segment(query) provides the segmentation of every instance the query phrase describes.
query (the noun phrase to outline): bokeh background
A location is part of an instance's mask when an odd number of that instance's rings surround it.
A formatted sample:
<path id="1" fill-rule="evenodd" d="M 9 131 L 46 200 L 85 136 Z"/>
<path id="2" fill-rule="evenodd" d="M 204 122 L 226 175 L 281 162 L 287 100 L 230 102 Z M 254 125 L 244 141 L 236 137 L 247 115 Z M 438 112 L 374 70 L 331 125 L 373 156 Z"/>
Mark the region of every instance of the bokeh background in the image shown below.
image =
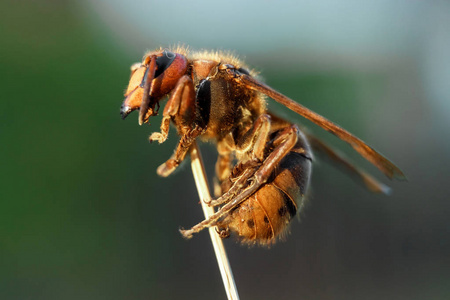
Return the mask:
<path id="1" fill-rule="evenodd" d="M 146 137 L 160 126 L 156 117 L 151 126 L 138 126 L 136 112 L 122 122 L 119 111 L 132 63 L 140 60 L 146 50 L 183 42 L 195 49 L 232 49 L 259 71 L 268 84 L 341 125 L 384 153 L 403 169 L 409 178 L 409 182 L 389 182 L 373 167 L 358 157 L 348 146 L 322 130 L 271 102 L 271 109 L 305 126 L 334 145 L 393 188 L 393 193 L 390 197 L 371 194 L 327 163 L 316 162 L 309 202 L 299 222 L 294 222 L 289 238 L 269 249 L 244 247 L 232 240 L 225 241 L 241 299 L 450 299 L 450 200 L 449 108 L 450 104 L 450 3 L 446 1 L 220 1 L 110 1 L 2 0 L 0 4 L 0 138 L 0 299 L 226 299 L 207 231 L 188 241 L 181 238 L 177 228 L 192 226 L 203 218 L 188 163 L 170 178 L 158 178 L 155 173 L 157 166 L 169 157 L 177 141 L 174 131 L 164 145 L 149 144 Z M 201 145 L 210 174 L 215 156 L 213 145 Z"/>

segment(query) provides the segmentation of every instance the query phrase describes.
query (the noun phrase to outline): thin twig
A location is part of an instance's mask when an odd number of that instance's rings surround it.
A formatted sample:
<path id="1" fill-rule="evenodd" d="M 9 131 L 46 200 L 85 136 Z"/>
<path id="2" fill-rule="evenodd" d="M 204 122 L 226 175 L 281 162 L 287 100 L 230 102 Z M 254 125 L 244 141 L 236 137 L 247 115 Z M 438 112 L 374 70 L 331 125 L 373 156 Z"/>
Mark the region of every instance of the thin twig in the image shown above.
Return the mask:
<path id="1" fill-rule="evenodd" d="M 231 269 L 223 243 L 216 231 L 216 227 L 210 227 L 209 232 L 215 253 L 222 278 L 227 295 L 228 300 L 239 300 L 239 296 Z M 207 179 L 200 151 L 196 142 L 194 142 L 190 149 L 191 165 L 194 178 L 200 199 L 200 201 L 206 219 L 208 219 L 210 215 L 214 214 L 214 209 L 206 204 L 204 200 L 209 201 L 211 198 L 209 191 Z"/>

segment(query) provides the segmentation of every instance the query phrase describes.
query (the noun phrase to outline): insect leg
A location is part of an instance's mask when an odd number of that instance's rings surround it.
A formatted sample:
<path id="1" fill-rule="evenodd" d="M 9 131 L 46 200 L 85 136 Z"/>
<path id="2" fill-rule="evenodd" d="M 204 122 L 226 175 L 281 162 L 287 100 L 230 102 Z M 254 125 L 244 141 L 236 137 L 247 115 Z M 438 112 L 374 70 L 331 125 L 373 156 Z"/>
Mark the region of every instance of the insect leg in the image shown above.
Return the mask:
<path id="1" fill-rule="evenodd" d="M 247 181 L 255 172 L 257 167 L 263 162 L 265 149 L 268 137 L 271 127 L 271 120 L 270 116 L 266 114 L 261 114 L 254 123 L 253 127 L 245 133 L 241 139 L 237 142 L 236 147 L 239 151 L 250 151 L 250 157 L 253 161 L 246 162 L 235 167 L 235 170 L 243 167 L 246 168 L 244 174 L 240 175 L 238 180 L 236 180 L 229 190 L 224 194 L 215 200 L 211 200 L 210 205 L 215 206 L 228 202 L 246 185 Z"/>
<path id="2" fill-rule="evenodd" d="M 158 140 L 161 144 L 167 138 L 170 122 L 172 120 L 177 124 L 178 132 L 181 137 L 174 154 L 165 163 L 158 167 L 157 172 L 161 177 L 166 177 L 172 173 L 184 159 L 192 143 L 198 136 L 202 134 L 204 130 L 196 121 L 196 110 L 195 91 L 193 83 L 189 76 L 185 75 L 179 81 L 164 109 L 160 133 L 154 133 L 150 136 L 150 140 Z"/>
<path id="3" fill-rule="evenodd" d="M 261 162 L 264 160 L 264 152 L 266 145 L 267 139 L 271 129 L 271 118 L 268 114 L 263 114 L 258 117 L 254 123 L 253 127 L 244 134 L 244 136 L 237 141 L 236 147 L 238 151 L 242 151 L 248 149 L 250 149 L 251 154 L 249 155 L 253 158 Z"/>
<path id="4" fill-rule="evenodd" d="M 171 158 L 157 168 L 157 174 L 163 177 L 166 177 L 172 173 L 184 159 L 190 147 L 197 137 L 203 133 L 204 129 L 198 126 L 193 127 L 195 128 L 189 130 L 182 136 L 174 153 Z"/>
<path id="5" fill-rule="evenodd" d="M 217 145 L 218 156 L 215 167 L 215 171 L 216 175 L 214 179 L 214 196 L 218 197 L 223 194 L 221 184 L 227 179 L 228 179 L 231 174 L 232 166 L 232 158 L 233 160 L 232 152 L 230 148 L 225 141 L 220 141 Z"/>
<path id="6" fill-rule="evenodd" d="M 295 125 L 291 125 L 282 131 L 273 142 L 274 146 L 276 146 L 268 156 L 262 165 L 255 173 L 250 184 L 249 188 L 247 188 L 240 194 L 235 198 L 239 199 L 241 197 L 248 197 L 258 189 L 262 185 L 266 182 L 274 170 L 279 164 L 282 159 L 288 154 L 298 141 L 298 134 L 299 128 Z"/>
<path id="7" fill-rule="evenodd" d="M 234 192 L 235 196 L 232 198 L 230 203 L 245 199 L 255 192 L 264 184 L 283 158 L 286 156 L 295 145 L 298 139 L 298 127 L 295 125 L 291 125 L 280 133 L 273 143 L 276 147 L 272 151 L 258 170 L 253 172 L 252 176 L 247 179 L 251 182 L 243 189 L 239 185 L 236 181 L 230 190 L 236 186 L 239 188 Z M 214 201 L 222 203 L 230 200 L 224 200 L 220 198 Z M 243 175 L 244 179 L 246 177 L 247 173 Z M 212 201 L 212 205 L 216 203 Z M 222 207 L 223 208 L 229 204 Z"/>
<path id="8" fill-rule="evenodd" d="M 292 125 L 279 134 L 278 138 L 275 141 L 278 145 L 268 156 L 261 167 L 254 174 L 251 178 L 252 182 L 242 190 L 237 196 L 233 198 L 209 218 L 195 225 L 191 229 L 185 230 L 180 230 L 181 234 L 186 238 L 190 238 L 193 234 L 216 224 L 218 220 L 227 214 L 259 189 L 267 180 L 273 171 L 280 162 L 290 151 L 295 145 L 298 139 L 297 134 L 298 129 L 296 125 Z"/>
<path id="9" fill-rule="evenodd" d="M 208 218 L 197 224 L 188 230 L 180 229 L 180 233 L 186 238 L 191 238 L 194 233 L 197 233 L 204 229 L 215 225 L 220 218 L 224 216 L 228 213 L 235 207 L 245 200 L 245 198 L 243 198 L 238 201 L 233 201 L 226 204 L 220 209 L 215 213 Z"/>
<path id="10" fill-rule="evenodd" d="M 195 92 L 193 83 L 189 76 L 185 75 L 179 79 L 175 88 L 164 108 L 163 117 L 161 124 L 161 132 L 155 132 L 150 135 L 149 140 L 152 141 L 157 141 L 162 144 L 167 139 L 168 135 L 170 122 L 173 117 L 180 114 L 181 119 L 185 122 L 187 126 L 191 125 L 195 117 Z"/>

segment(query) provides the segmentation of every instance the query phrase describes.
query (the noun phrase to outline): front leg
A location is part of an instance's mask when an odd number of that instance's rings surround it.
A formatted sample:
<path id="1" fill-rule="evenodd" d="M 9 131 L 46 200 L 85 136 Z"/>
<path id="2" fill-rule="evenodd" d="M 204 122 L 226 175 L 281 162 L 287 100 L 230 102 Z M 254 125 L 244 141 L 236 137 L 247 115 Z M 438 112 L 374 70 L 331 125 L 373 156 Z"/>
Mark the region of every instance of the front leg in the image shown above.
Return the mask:
<path id="1" fill-rule="evenodd" d="M 170 122 L 174 121 L 176 125 L 178 132 L 181 137 L 173 156 L 157 169 L 158 176 L 166 177 L 172 173 L 184 159 L 191 145 L 196 138 L 203 133 L 204 129 L 198 125 L 196 118 L 196 106 L 194 85 L 189 76 L 185 75 L 178 82 L 164 109 L 162 122 L 161 125 L 161 132 L 155 132 L 150 137 L 150 141 L 157 141 L 161 143 L 167 139 L 169 130 Z"/>
<path id="2" fill-rule="evenodd" d="M 184 159 L 190 147 L 197 137 L 203 133 L 204 129 L 199 126 L 195 126 L 194 128 L 189 130 L 182 136 L 174 153 L 170 159 L 163 164 L 159 166 L 157 170 L 157 174 L 163 177 L 166 177 L 172 173 L 179 165 Z"/>
<path id="3" fill-rule="evenodd" d="M 167 139 L 169 130 L 170 122 L 175 116 L 179 116 L 180 121 L 182 122 L 181 126 L 189 126 L 195 121 L 195 91 L 193 82 L 186 74 L 178 81 L 174 90 L 165 106 L 163 113 L 163 117 L 161 125 L 161 132 L 155 132 L 151 134 L 149 138 L 150 142 L 155 141 L 162 143 Z"/>

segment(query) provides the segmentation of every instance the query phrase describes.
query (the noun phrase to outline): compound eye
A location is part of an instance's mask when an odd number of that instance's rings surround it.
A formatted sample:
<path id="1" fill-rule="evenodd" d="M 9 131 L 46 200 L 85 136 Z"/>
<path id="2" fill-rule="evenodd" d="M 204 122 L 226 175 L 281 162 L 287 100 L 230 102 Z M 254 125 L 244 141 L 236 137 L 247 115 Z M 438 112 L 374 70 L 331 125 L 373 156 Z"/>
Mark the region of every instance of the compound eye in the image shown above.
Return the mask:
<path id="1" fill-rule="evenodd" d="M 157 69 L 155 73 L 155 78 L 162 74 L 168 67 L 172 64 L 176 57 L 176 54 L 167 50 L 166 49 L 163 53 L 163 55 L 156 58 L 156 61 Z"/>
<path id="2" fill-rule="evenodd" d="M 162 55 L 156 58 L 156 64 L 157 68 L 155 72 L 154 78 L 156 78 L 169 68 L 170 65 L 172 64 L 176 57 L 176 54 L 167 50 L 165 50 Z M 144 76 L 140 85 L 140 87 L 144 87 L 144 85 L 148 76 L 149 68 L 146 69 Z"/>

